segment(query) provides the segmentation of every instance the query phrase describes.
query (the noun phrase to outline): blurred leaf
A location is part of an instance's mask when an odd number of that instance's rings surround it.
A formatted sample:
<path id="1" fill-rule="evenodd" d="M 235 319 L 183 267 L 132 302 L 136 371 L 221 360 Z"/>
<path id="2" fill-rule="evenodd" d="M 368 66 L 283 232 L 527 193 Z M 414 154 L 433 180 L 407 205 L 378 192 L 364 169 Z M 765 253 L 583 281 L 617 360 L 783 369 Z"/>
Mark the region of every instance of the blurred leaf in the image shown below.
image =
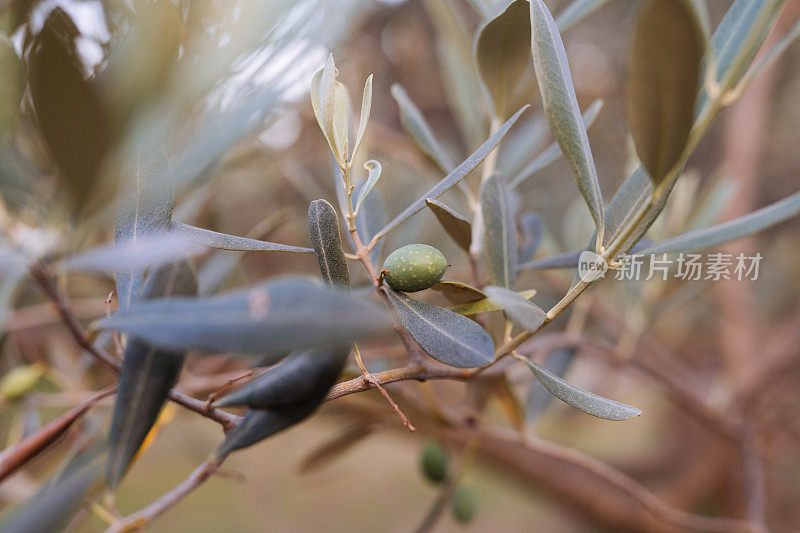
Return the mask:
<path id="1" fill-rule="evenodd" d="M 402 86 L 394 83 L 391 88 L 391 93 L 399 106 L 401 123 L 408 134 L 417 145 L 443 172 L 448 173 L 454 168 L 455 164 L 450 156 L 437 140 L 421 112 L 410 99 Z"/>
<path id="2" fill-rule="evenodd" d="M 528 420 L 535 420 L 552 402 L 554 395 L 545 388 L 540 386 L 534 382 L 530 389 L 526 403 L 526 414 Z M 573 361 L 576 352 L 574 348 L 557 348 L 547 358 L 542 366 L 553 374 L 563 379 L 563 377 Z"/>
<path id="3" fill-rule="evenodd" d="M 44 374 L 47 368 L 43 363 L 35 363 L 33 364 L 16 366 L 6 371 L 0 380 L 0 401 L 6 402 L 18 399 L 26 395 L 39 381 Z M 4 460 L 6 449 L 0 455 L 0 464 L 4 465 Z"/>
<path id="4" fill-rule="evenodd" d="M 16 513 L 0 526 L 0 533 L 59 533 L 65 531 L 70 521 L 90 492 L 99 487 L 105 450 L 103 446 L 95 446 L 76 457 L 47 483 Z"/>
<path id="5" fill-rule="evenodd" d="M 131 240 L 119 245 L 107 245 L 91 248 L 66 258 L 61 263 L 61 267 L 68 271 L 73 270 L 91 272 L 117 272 L 127 268 L 133 270 L 142 270 L 157 263 L 170 262 L 190 256 L 197 255 L 205 251 L 205 247 L 190 241 L 183 235 L 176 233 L 169 232 L 139 238 L 135 241 Z"/>
<path id="6" fill-rule="evenodd" d="M 572 251 L 559 254 L 538 260 L 525 263 L 518 266 L 518 271 L 533 269 L 539 269 L 570 268 L 578 266 L 580 257 L 585 249 Z M 631 253 L 639 251 L 653 244 L 653 241 L 649 239 L 643 239 L 631 249 Z"/>
<path id="7" fill-rule="evenodd" d="M 521 239 L 522 242 L 519 249 L 518 260 L 523 261 L 528 261 L 534 255 L 540 244 L 543 236 L 543 226 L 539 217 L 534 212 L 525 212 L 520 219 Z M 516 269 L 520 270 L 519 265 Z"/>
<path id="8" fill-rule="evenodd" d="M 323 443 L 316 448 L 303 459 L 299 469 L 301 473 L 308 473 L 319 470 L 327 465 L 348 451 L 362 440 L 373 432 L 371 423 L 357 421 L 348 426 L 343 429 L 331 439 Z"/>
<path id="9" fill-rule="evenodd" d="M 16 264 L 11 264 L 6 266 L 2 265 L 2 260 L 0 260 L 0 341 L 2 341 L 6 323 L 16 302 L 17 295 L 21 287 L 21 283 L 25 278 L 27 274 L 27 268 L 25 268 L 24 263 Z"/>
<path id="10" fill-rule="evenodd" d="M 599 9 L 609 1 L 607 0 L 573 0 L 556 18 L 556 24 L 560 32 L 564 32 L 579 22 Z"/>
<path id="11" fill-rule="evenodd" d="M 503 287 L 489 286 L 485 290 L 490 299 L 500 306 L 508 317 L 518 326 L 528 331 L 536 331 L 544 322 L 547 315 L 542 309 L 525 297 L 515 292 Z"/>
<path id="12" fill-rule="evenodd" d="M 641 410 L 631 406 L 605 398 L 570 384 L 554 374 L 525 357 L 519 358 L 529 367 L 538 381 L 555 396 L 568 404 L 596 417 L 610 420 L 621 421 L 641 415 Z"/>
<path id="13" fill-rule="evenodd" d="M 167 351 L 159 350 L 136 337 L 131 336 L 127 343 L 120 372 L 119 383 L 109 438 L 109 455 L 106 470 L 106 486 L 111 489 L 116 489 L 151 429 L 155 423 L 171 389 L 176 383 L 184 361 L 185 353 L 180 351 Z M 194 296 L 197 292 L 197 278 L 193 267 L 187 260 L 174 263 L 159 265 L 149 274 L 142 289 L 141 300 L 182 296 Z"/>
<path id="14" fill-rule="evenodd" d="M 456 304 L 471 302 L 483 299 L 487 297 L 482 291 L 467 284 L 456 281 L 443 280 L 430 288 L 441 293 L 446 298 Z"/>
<path id="15" fill-rule="evenodd" d="M 511 385 L 508 376 L 504 374 L 491 377 L 489 385 L 493 396 L 499 404 L 503 412 L 516 430 L 523 431 L 525 427 L 525 411 L 517 395 Z"/>
<path id="16" fill-rule="evenodd" d="M 338 218 L 335 210 L 332 205 L 322 198 L 311 202 L 308 213 L 309 232 L 323 278 L 328 286 L 350 288 L 350 274 L 346 259 L 342 248 Z"/>
<path id="17" fill-rule="evenodd" d="M 472 230 L 470 222 L 465 217 L 458 213 L 448 206 L 435 200 L 426 198 L 425 202 L 427 206 L 433 213 L 443 228 L 452 239 L 463 249 L 468 252 L 470 247 Z"/>
<path id="18" fill-rule="evenodd" d="M 609 244 L 619 229 L 625 226 L 626 220 L 636 215 L 638 211 L 651 197 L 653 193 L 653 184 L 643 167 L 639 165 L 633 173 L 627 177 L 619 188 L 606 208 L 605 214 L 606 230 L 604 245 Z"/>
<path id="19" fill-rule="evenodd" d="M 471 155 L 437 184 L 409 206 L 393 219 L 380 231 L 373 238 L 373 242 L 377 240 L 424 208 L 428 199 L 437 199 L 463 179 L 488 156 L 528 106 L 525 106 L 518 111 Z"/>
<path id="20" fill-rule="evenodd" d="M 160 147 L 151 154 L 137 149 L 130 161 L 126 161 L 120 181 L 114 230 L 114 246 L 127 246 L 136 245 L 138 240 L 142 237 L 163 233 L 169 228 L 174 202 L 174 190 L 168 176 L 168 160 Z M 115 273 L 117 294 L 120 307 L 127 308 L 137 298 L 143 274 L 143 268 L 136 268 L 131 265 L 123 265 Z"/>
<path id="21" fill-rule="evenodd" d="M 0 72 L 4 73 L 0 81 L 0 144 L 4 143 L 10 136 L 10 131 L 19 110 L 21 101 L 24 91 L 23 69 L 21 61 L 14 50 L 10 40 L 0 31 Z"/>
<path id="22" fill-rule="evenodd" d="M 639 15 L 630 52 L 627 97 L 627 114 L 630 128 L 639 158 L 656 186 L 672 171 L 686 149 L 693 122 L 695 101 L 700 78 L 701 62 L 704 52 L 704 41 L 701 27 L 689 0 L 650 0 Z"/>
<path id="23" fill-rule="evenodd" d="M 364 168 L 368 171 L 368 177 L 364 185 L 359 190 L 355 207 L 354 215 L 358 214 L 362 204 L 377 182 L 381 175 L 381 164 L 375 160 L 369 160 L 364 164 Z"/>
<path id="24" fill-rule="evenodd" d="M 178 222 L 171 222 L 170 231 L 202 246 L 231 251 L 273 251 L 299 253 L 312 253 L 313 249 L 282 244 L 226 234 L 204 229 Z"/>
<path id="25" fill-rule="evenodd" d="M 482 184 L 480 198 L 484 225 L 483 238 L 483 248 L 485 259 L 494 283 L 512 289 L 515 283 L 516 275 L 518 246 L 516 224 L 515 224 L 512 200 L 504 182 L 498 175 L 493 175 Z"/>
<path id="26" fill-rule="evenodd" d="M 404 294 L 387 289 L 387 293 L 403 325 L 423 350 L 436 360 L 448 365 L 463 368 L 474 368 L 490 363 L 494 358 L 494 345 L 490 336 L 476 322 L 444 308 L 414 300 Z"/>
<path id="27" fill-rule="evenodd" d="M 604 235 L 603 206 L 602 196 L 595 167 L 585 128 L 582 121 L 563 44 L 557 28 L 549 11 L 542 0 L 531 0 L 532 51 L 534 66 L 545 112 L 554 137 L 561 148 L 592 215 L 601 243 Z"/>
<path id="28" fill-rule="evenodd" d="M 34 38 L 28 59 L 28 74 L 30 93 L 39 128 L 59 169 L 59 175 L 65 187 L 74 212 L 88 215 L 90 210 L 104 205 L 105 195 L 113 190 L 110 184 L 100 183 L 100 167 L 106 154 L 112 143 L 112 129 L 108 123 L 99 97 L 95 89 L 87 80 L 81 57 L 77 50 L 78 29 L 67 13 L 60 7 L 56 7 L 48 15 L 41 30 Z"/>
<path id="29" fill-rule="evenodd" d="M 452 311 L 460 315 L 469 316 L 496 311 L 503 310 L 503 307 L 498 303 L 487 297 L 482 299 L 476 300 L 449 308 Z M 529 290 L 519 291 L 516 293 L 520 295 L 529 301 L 536 294 L 536 290 L 531 289 Z"/>
<path id="30" fill-rule="evenodd" d="M 350 105 L 349 94 L 345 86 L 336 80 L 335 85 L 333 108 L 333 131 L 337 157 L 341 161 L 348 161 L 348 132 L 349 118 L 348 114 Z"/>
<path id="31" fill-rule="evenodd" d="M 373 237 L 386 223 L 386 210 L 384 202 L 379 190 L 375 190 L 370 194 L 366 196 L 364 201 L 359 210 L 359 215 L 355 221 L 357 233 L 362 243 L 368 243 Z M 377 263 L 381 253 L 383 242 L 378 242 L 370 251 L 370 257 L 373 263 Z M 359 196 L 362 188 L 366 185 L 366 180 L 360 180 L 354 184 L 354 190 L 353 194 Z M 348 231 L 348 236 L 352 244 L 352 238 Z"/>
<path id="32" fill-rule="evenodd" d="M 241 421 L 226 437 L 214 453 L 216 457 L 224 458 L 234 451 L 253 445 L 308 418 L 318 408 L 318 403 L 309 402 L 305 404 L 299 404 L 288 407 L 273 409 L 251 409 L 247 411 Z"/>
<path id="33" fill-rule="evenodd" d="M 241 406 L 260 408 L 273 408 L 286 407 L 315 400 L 320 402 L 337 379 L 351 350 L 350 345 L 335 347 L 320 347 L 294 352 L 270 370 L 247 383 L 240 388 L 215 403 L 218 407 Z"/>
<path id="34" fill-rule="evenodd" d="M 523 182 L 548 166 L 560 158 L 563 154 L 558 143 L 554 142 L 545 149 L 532 161 L 517 174 L 514 178 L 509 181 L 509 187 L 513 189 Z M 582 115 L 583 126 L 588 130 L 593 124 L 603 107 L 604 103 L 602 99 L 596 99 Z"/>
<path id="35" fill-rule="evenodd" d="M 784 52 L 791 46 L 800 39 L 800 20 L 799 18 L 787 33 L 765 53 L 760 58 L 745 74 L 740 81 L 737 90 L 741 87 L 746 87 L 762 70 L 770 65 Z"/>
<path id="36" fill-rule="evenodd" d="M 780 201 L 741 217 L 715 226 L 690 232 L 652 245 L 639 250 L 638 254 L 652 254 L 695 251 L 720 244 L 753 234 L 780 223 L 800 214 L 800 191 Z"/>
<path id="37" fill-rule="evenodd" d="M 505 118 L 511 100 L 530 62 L 529 46 L 531 31 L 528 15 L 529 4 L 527 0 L 515 0 L 508 5 L 505 10 L 483 26 L 478 33 L 475 53 L 477 69 L 492 100 L 497 119 Z"/>
<path id="38" fill-rule="evenodd" d="M 142 302 L 128 310 L 121 310 L 113 315 L 95 322 L 97 327 L 122 330 L 164 349 L 180 349 L 195 348 L 213 351 L 283 355 L 292 350 L 326 344 L 346 343 L 384 329 L 389 325 L 386 315 L 380 308 L 344 293 L 322 287 L 313 278 L 294 276 L 286 277 L 261 283 L 249 288 L 205 298 L 179 298 Z"/>
<path id="39" fill-rule="evenodd" d="M 369 118 L 372 101 L 372 96 L 373 76 L 371 73 L 366 80 L 362 96 L 362 100 L 358 130 L 350 161 L 354 160 L 361 143 Z"/>

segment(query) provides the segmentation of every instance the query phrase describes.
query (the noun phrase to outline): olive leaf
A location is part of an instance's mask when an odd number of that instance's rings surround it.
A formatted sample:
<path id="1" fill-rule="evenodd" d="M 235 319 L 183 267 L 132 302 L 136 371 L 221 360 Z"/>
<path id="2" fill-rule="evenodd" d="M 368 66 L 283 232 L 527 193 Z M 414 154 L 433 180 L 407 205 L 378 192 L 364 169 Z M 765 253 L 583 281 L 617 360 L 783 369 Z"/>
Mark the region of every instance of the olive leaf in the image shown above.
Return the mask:
<path id="1" fill-rule="evenodd" d="M 259 442 L 308 418 L 318 408 L 318 403 L 306 403 L 280 409 L 249 409 L 239 423 L 226 437 L 213 454 L 218 458 L 224 458 L 234 451 L 245 448 Z"/>
<path id="2" fill-rule="evenodd" d="M 518 271 L 533 269 L 541 270 L 544 269 L 569 268 L 578 267 L 580 256 L 586 249 L 582 249 L 554 255 L 549 257 L 525 263 L 518 266 Z M 652 240 L 648 239 L 642 239 L 631 249 L 630 253 L 639 252 L 649 246 L 654 244 Z"/>
<path id="3" fill-rule="evenodd" d="M 384 312 L 374 305 L 339 291 L 324 288 L 312 278 L 299 276 L 286 276 L 244 289 L 204 298 L 176 298 L 144 301 L 128 310 L 121 310 L 109 317 L 98 320 L 93 327 L 119 329 L 161 348 L 177 350 L 195 348 L 213 351 L 282 356 L 293 350 L 326 344 L 347 343 L 383 330 L 390 325 Z"/>
<path id="4" fill-rule="evenodd" d="M 487 298 L 486 294 L 480 290 L 465 283 L 447 280 L 442 280 L 431 288 L 431 289 L 442 293 L 443 296 L 453 303 L 460 304 L 470 302 Z"/>
<path id="5" fill-rule="evenodd" d="M 369 160 L 364 164 L 364 168 L 368 171 L 368 178 L 362 187 L 360 187 L 358 194 L 354 212 L 354 217 L 358 214 L 361 206 L 377 182 L 381 175 L 382 166 L 377 160 Z"/>
<path id="6" fill-rule="evenodd" d="M 528 107 L 527 105 L 518 111 L 507 121 L 488 139 L 465 160 L 437 184 L 399 214 L 386 225 L 373 237 L 372 242 L 376 241 L 426 207 L 425 199 L 437 199 L 463 179 L 483 161 L 499 143 L 503 137 Z"/>
<path id="7" fill-rule="evenodd" d="M 520 217 L 521 242 L 518 254 L 518 260 L 523 261 L 528 261 L 534 255 L 540 244 L 543 236 L 543 226 L 539 217 L 534 212 L 526 212 Z M 517 266 L 518 272 L 521 268 Z"/>
<path id="8" fill-rule="evenodd" d="M 395 84 L 391 88 L 391 93 L 399 106 L 401 123 L 406 131 L 424 153 L 444 172 L 448 173 L 455 167 L 455 163 L 450 156 L 437 140 L 421 112 L 411 100 L 402 86 Z"/>
<path id="9" fill-rule="evenodd" d="M 488 22 L 478 31 L 475 53 L 477 68 L 485 87 L 491 97 L 496 118 L 504 118 L 514 93 L 523 78 L 530 59 L 529 47 L 531 31 L 528 14 L 529 4 L 527 0 L 515 0 L 508 5 L 504 11 Z"/>
<path id="10" fill-rule="evenodd" d="M 368 243 L 373 237 L 386 223 L 386 210 L 384 202 L 379 190 L 375 190 L 371 194 L 367 195 L 359 209 L 359 215 L 355 221 L 355 225 L 357 233 L 362 243 Z M 382 249 L 382 243 L 379 242 L 370 249 L 370 257 L 373 263 L 377 263 L 379 259 Z M 366 180 L 360 180 L 354 184 L 353 194 L 360 196 L 361 189 L 366 186 Z M 352 236 L 348 233 L 348 237 L 352 243 Z"/>
<path id="11" fill-rule="evenodd" d="M 540 386 L 534 382 L 529 391 L 526 402 L 526 414 L 529 421 L 537 418 L 552 402 L 554 395 L 545 388 Z M 575 357 L 576 352 L 575 348 L 569 347 L 555 349 L 543 363 L 542 367 L 562 379 Z"/>
<path id="12" fill-rule="evenodd" d="M 109 456 L 106 471 L 106 485 L 112 489 L 116 488 L 157 419 L 169 392 L 176 382 L 183 364 L 185 353 L 181 351 L 170 351 L 158 350 L 136 337 L 131 337 L 128 341 L 121 366 L 119 382 L 109 440 Z M 194 296 L 197 292 L 197 278 L 193 267 L 187 260 L 175 263 L 162 265 L 150 272 L 142 289 L 141 300 L 180 296 Z"/>
<path id="13" fill-rule="evenodd" d="M 641 415 L 641 410 L 625 404 L 605 398 L 570 384 L 556 375 L 525 357 L 519 357 L 529 368 L 540 383 L 555 396 L 568 404 L 596 417 L 610 420 L 621 421 Z"/>
<path id="14" fill-rule="evenodd" d="M 749 235 L 753 234 L 780 223 L 800 214 L 800 191 L 773 204 L 733 220 L 707 228 L 694 231 L 642 248 L 636 253 L 643 254 L 655 254 L 677 252 L 687 252 L 699 250 L 734 240 Z"/>
<path id="15" fill-rule="evenodd" d="M 563 152 L 592 216 L 601 243 L 604 235 L 603 202 L 596 171 L 586 131 L 582 121 L 563 43 L 551 14 L 542 0 L 530 0 L 530 11 L 532 34 L 531 43 L 534 67 L 542 99 L 544 109 L 553 135 Z"/>
<path id="16" fill-rule="evenodd" d="M 555 19 L 558 29 L 562 33 L 599 9 L 609 0 L 573 0 Z"/>
<path id="17" fill-rule="evenodd" d="M 312 79 L 311 86 L 311 92 L 312 106 L 319 126 L 322 131 L 337 162 L 341 166 L 346 165 L 347 155 L 346 149 L 347 125 L 347 106 L 348 98 L 345 87 L 335 79 L 338 73 L 336 69 L 332 54 L 328 55 L 324 68 L 317 72 Z"/>
<path id="18" fill-rule="evenodd" d="M 118 246 L 131 244 L 135 245 L 140 238 L 163 233 L 169 228 L 174 202 L 174 190 L 168 175 L 168 162 L 165 152 L 159 147 L 149 151 L 143 148 L 133 150 L 131 156 L 125 163 L 120 181 L 114 230 L 114 243 Z M 143 270 L 124 265 L 114 273 L 119 307 L 128 308 L 137 297 L 142 280 Z"/>
<path id="19" fill-rule="evenodd" d="M 521 170 L 513 179 L 509 180 L 509 187 L 513 189 L 560 158 L 563 154 L 558 143 L 554 142 L 546 148 L 532 161 Z M 592 126 L 603 107 L 604 103 L 603 99 L 597 99 L 590 105 L 582 115 L 582 119 L 584 126 L 587 130 Z"/>
<path id="20" fill-rule="evenodd" d="M 452 311 L 460 315 L 469 316 L 496 311 L 503 310 L 503 307 L 497 302 L 487 296 L 486 297 L 448 308 Z M 534 297 L 537 291 L 533 289 L 518 291 L 517 294 L 528 300 Z"/>
<path id="21" fill-rule="evenodd" d="M 485 259 L 494 283 L 512 289 L 515 283 L 516 275 L 518 246 L 516 225 L 514 220 L 513 203 L 504 181 L 497 175 L 492 175 L 482 185 L 480 195 L 484 227 L 483 238 L 483 248 Z"/>
<path id="22" fill-rule="evenodd" d="M 644 7 L 638 18 L 629 56 L 627 97 L 626 102 L 628 120 L 633 139 L 639 158 L 655 185 L 659 185 L 680 160 L 686 148 L 694 117 L 694 110 L 701 70 L 701 62 L 704 52 L 704 40 L 702 28 L 689 0 L 650 0 Z"/>
<path id="23" fill-rule="evenodd" d="M 273 251 L 297 253 L 313 253 L 314 249 L 264 241 L 256 239 L 231 235 L 197 227 L 174 221 L 169 226 L 172 233 L 181 235 L 193 242 L 207 247 L 232 251 Z"/>
<path id="24" fill-rule="evenodd" d="M 342 248 L 338 218 L 335 210 L 332 205 L 322 198 L 311 202 L 308 213 L 308 220 L 310 236 L 323 278 L 328 286 L 350 288 L 350 277 L 348 265 Z"/>
<path id="25" fill-rule="evenodd" d="M 38 34 L 34 36 L 28 59 L 28 75 L 30 94 L 39 129 L 58 168 L 58 173 L 74 213 L 80 215 L 85 215 L 105 204 L 115 185 L 111 180 L 101 180 L 101 164 L 112 144 L 112 129 L 96 87 L 86 79 L 77 44 L 80 32 L 64 8 L 56 7 L 47 16 Z"/>
<path id="26" fill-rule="evenodd" d="M 547 315 L 543 310 L 528 299 L 521 295 L 504 287 L 492 286 L 488 286 L 485 290 L 490 299 L 502 307 L 506 315 L 518 326 L 528 331 L 536 331 L 545 322 Z"/>
<path id="27" fill-rule="evenodd" d="M 350 160 L 354 160 L 361 143 L 368 121 L 371 109 L 372 97 L 373 76 L 371 73 L 366 80 L 363 92 L 358 131 Z"/>
<path id="28" fill-rule="evenodd" d="M 469 251 L 472 233 L 471 223 L 465 217 L 446 205 L 433 199 L 426 198 L 425 202 L 427 206 L 433 213 L 443 228 L 452 239 L 465 251 Z"/>
<path id="29" fill-rule="evenodd" d="M 494 345 L 490 336 L 475 322 L 463 316 L 444 308 L 414 300 L 402 293 L 386 289 L 401 322 L 422 349 L 436 360 L 448 365 L 463 368 L 474 368 L 490 363 L 494 358 Z"/>

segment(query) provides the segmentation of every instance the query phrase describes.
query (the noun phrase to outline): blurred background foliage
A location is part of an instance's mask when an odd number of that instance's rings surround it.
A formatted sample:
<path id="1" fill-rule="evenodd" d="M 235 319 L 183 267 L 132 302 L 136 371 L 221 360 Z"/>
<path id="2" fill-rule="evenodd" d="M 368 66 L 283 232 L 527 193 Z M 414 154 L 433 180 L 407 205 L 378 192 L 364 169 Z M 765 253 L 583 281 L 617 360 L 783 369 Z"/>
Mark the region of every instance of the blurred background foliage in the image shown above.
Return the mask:
<path id="1" fill-rule="evenodd" d="M 405 134 L 390 86 L 401 83 L 453 160 L 460 160 L 488 136 L 489 121 L 472 62 L 473 37 L 482 20 L 478 7 L 492 12 L 503 2 L 452 0 L 301 0 L 297 1 L 195 0 L 148 2 L 71 0 L 39 1 L 0 2 L 4 32 L 0 42 L 3 94 L 14 94 L 13 78 L 28 80 L 19 113 L 3 104 L 0 167 L 3 195 L 0 223 L 7 231 L 28 232 L 31 246 L 57 239 L 64 252 L 109 239 L 114 225 L 109 214 L 120 172 L 144 146 L 163 146 L 177 186 L 175 220 L 223 232 L 307 247 L 306 212 L 310 200 L 336 198 L 330 152 L 315 120 L 306 89 L 330 50 L 335 53 L 340 80 L 354 92 L 370 72 L 374 75 L 372 114 L 359 158 L 380 160 L 384 174 L 377 188 L 391 217 L 443 176 Z M 785 350 L 790 361 L 743 409 L 752 418 L 764 458 L 768 521 L 777 532 L 800 529 L 800 418 L 797 411 L 800 277 L 797 220 L 728 247 L 731 252 L 758 250 L 764 257 L 759 278 L 745 287 L 699 281 L 609 282 L 590 292 L 557 327 L 581 328 L 614 348 L 611 360 L 579 352 L 568 372 L 572 381 L 642 408 L 647 415 L 620 426 L 593 419 L 557 401 L 528 425 L 528 431 L 614 464 L 674 505 L 700 513 L 743 516 L 742 471 L 736 450 L 665 399 L 665 392 L 630 361 L 649 349 L 678 360 L 689 373 L 685 383 L 722 405 L 768 351 Z M 152 526 L 152 530 L 406 531 L 421 519 L 438 491 L 419 474 L 419 453 L 434 424 L 409 435 L 375 392 L 325 404 L 319 417 L 230 458 L 223 471 Z M 800 50 L 793 48 L 767 73 L 769 87 L 751 86 L 768 97 L 748 97 L 723 114 L 692 156 L 661 220 L 648 233 L 654 241 L 731 217 L 744 193 L 748 211 L 795 193 L 799 184 Z M 0 438 L 10 444 L 111 382 L 111 376 L 77 351 L 38 292 L 22 290 L 0 345 L 2 374 L 21 365 L 33 365 L 33 391 L 18 399 L 6 394 L 0 414 Z M 635 161 L 623 110 L 626 49 L 639 2 L 613 0 L 563 34 L 581 109 L 600 98 L 606 103 L 588 134 L 604 193 L 610 198 Z M 597 525 L 542 483 L 507 471 L 492 459 L 476 462 L 464 479 L 478 493 L 479 511 L 472 529 L 596 531 Z M 115 505 L 127 515 L 178 483 L 218 444 L 221 434 L 215 423 L 169 405 L 162 416 L 162 428 L 123 482 Z M 522 205 L 542 219 L 546 236 L 536 258 L 583 247 L 594 230 L 564 161 L 557 161 L 518 188 Z M 201 266 L 201 285 L 234 287 L 285 272 L 317 273 L 312 255 L 213 252 Z M 0 486 L 0 503 L 8 510 L 31 495 L 87 437 L 105 433 L 111 404 L 107 399 L 50 451 Z M 448 279 L 471 279 L 468 258 L 444 233 L 431 213 L 425 210 L 387 237 L 386 251 L 414 241 L 437 245 L 452 264 Z M 501 145 L 497 168 L 511 176 L 552 140 L 537 104 Z M 203 397 L 247 366 L 237 358 L 189 358 L 179 389 Z M 307 455 L 351 424 L 355 416 L 374 426 L 374 431 L 329 466 L 298 473 Z M 73 276 L 67 281 L 75 310 L 84 319 L 104 314 L 112 280 Z M 388 388 L 418 399 L 431 395 L 445 405 L 471 405 L 477 391 L 457 382 L 402 383 Z M 519 287 L 538 289 L 537 302 L 545 309 L 559 300 L 572 273 L 529 271 L 520 276 Z M 395 366 L 402 353 L 386 338 L 365 347 L 364 357 L 372 371 Z M 69 35 L 84 71 L 70 71 L 64 57 L 41 55 L 41 42 Z M 524 402 L 533 381 L 526 369 L 514 366 L 508 374 L 515 396 Z M 484 416 L 503 425 L 514 425 L 500 396 L 491 399 Z M 74 531 L 97 531 L 105 524 L 87 510 L 73 524 Z M 519 104 L 539 101 L 530 65 L 528 79 L 516 96 Z M 717 24 L 730 2 L 708 1 L 712 23 Z M 797 1 L 789 1 L 777 31 L 797 17 Z M 444 196 L 449 205 L 466 212 L 457 191 Z M 438 527 L 443 531 L 460 528 L 448 515 Z M 354 287 L 367 284 L 363 272 L 354 267 Z M 737 176 L 741 164 L 753 164 L 755 175 Z M 547 2 L 554 14 L 564 9 L 567 0 Z"/>

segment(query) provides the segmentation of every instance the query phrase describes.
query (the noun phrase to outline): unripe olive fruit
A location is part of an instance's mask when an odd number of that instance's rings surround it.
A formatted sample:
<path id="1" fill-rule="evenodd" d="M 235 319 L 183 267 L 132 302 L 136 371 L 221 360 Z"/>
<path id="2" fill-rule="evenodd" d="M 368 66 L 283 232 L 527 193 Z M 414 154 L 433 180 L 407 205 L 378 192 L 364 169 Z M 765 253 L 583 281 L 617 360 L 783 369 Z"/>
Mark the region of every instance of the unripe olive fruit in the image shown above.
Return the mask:
<path id="1" fill-rule="evenodd" d="M 452 497 L 451 506 L 454 518 L 459 522 L 465 524 L 471 522 L 474 518 L 477 511 L 477 500 L 474 491 L 468 487 L 460 486 Z"/>
<path id="2" fill-rule="evenodd" d="M 383 266 L 384 278 L 388 285 L 397 291 L 412 292 L 420 291 L 431 287 L 440 281 L 448 265 L 444 255 L 437 249 L 431 246 L 423 244 L 411 244 L 402 247 L 391 253 L 386 259 Z"/>
<path id="3" fill-rule="evenodd" d="M 421 457 L 421 464 L 423 472 L 426 478 L 433 482 L 438 483 L 442 482 L 447 477 L 448 469 L 448 460 L 446 450 L 437 441 L 429 440 L 424 446 Z"/>

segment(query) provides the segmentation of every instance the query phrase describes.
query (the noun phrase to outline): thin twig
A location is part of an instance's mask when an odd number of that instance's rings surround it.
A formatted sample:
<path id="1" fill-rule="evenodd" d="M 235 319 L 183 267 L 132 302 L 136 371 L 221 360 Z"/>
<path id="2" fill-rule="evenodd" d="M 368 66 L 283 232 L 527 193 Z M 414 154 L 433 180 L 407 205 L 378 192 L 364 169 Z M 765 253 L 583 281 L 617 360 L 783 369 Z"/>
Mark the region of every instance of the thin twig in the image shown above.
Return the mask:
<path id="1" fill-rule="evenodd" d="M 355 359 L 362 373 L 362 379 L 373 384 L 387 400 L 392 408 L 398 415 L 400 417 L 403 424 L 410 432 L 414 432 L 416 428 L 413 425 L 397 404 L 391 397 L 386 390 L 381 384 L 367 369 L 363 361 L 358 347 L 354 344 L 353 346 Z"/>

